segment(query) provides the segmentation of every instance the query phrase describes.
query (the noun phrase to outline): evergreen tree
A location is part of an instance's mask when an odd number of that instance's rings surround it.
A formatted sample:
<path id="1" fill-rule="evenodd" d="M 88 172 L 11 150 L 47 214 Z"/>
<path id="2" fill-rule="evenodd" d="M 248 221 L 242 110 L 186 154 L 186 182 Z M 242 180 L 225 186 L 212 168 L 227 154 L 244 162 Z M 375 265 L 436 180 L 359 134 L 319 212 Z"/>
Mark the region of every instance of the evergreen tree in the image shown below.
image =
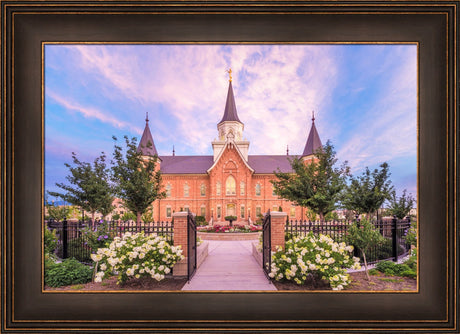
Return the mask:
<path id="1" fill-rule="evenodd" d="M 275 193 L 279 196 L 295 203 L 300 206 L 309 208 L 312 211 L 320 216 L 320 220 L 324 220 L 324 216 L 335 209 L 339 198 L 339 194 L 345 186 L 346 177 L 349 172 L 349 168 L 346 162 L 339 168 L 335 167 L 337 161 L 335 152 L 329 140 L 324 146 L 315 152 L 316 159 L 305 164 L 301 159 L 297 158 L 290 159 L 290 161 L 293 173 L 284 173 L 279 170 L 274 172 L 277 179 L 271 181 L 274 187 Z"/>
<path id="2" fill-rule="evenodd" d="M 64 165 L 69 169 L 70 173 L 66 178 L 70 185 L 62 183 L 56 183 L 56 186 L 66 191 L 65 193 L 53 192 L 47 192 L 52 196 L 59 197 L 72 204 L 78 206 L 91 213 L 91 218 L 93 222 L 96 211 L 100 212 L 104 216 L 111 212 L 113 208 L 112 204 L 113 200 L 113 189 L 110 182 L 109 170 L 106 165 L 106 155 L 102 152 L 100 156 L 96 158 L 93 164 L 85 162 L 79 160 L 74 152 L 72 152 L 73 166 L 67 163 Z"/>
<path id="3" fill-rule="evenodd" d="M 414 204 L 414 200 L 411 194 L 407 195 L 407 191 L 408 190 L 404 189 L 401 197 L 397 198 L 395 191 L 393 191 L 389 200 L 389 207 L 387 211 L 389 215 L 395 215 L 397 218 L 402 219 L 408 215 Z"/>
<path id="4" fill-rule="evenodd" d="M 342 199 L 342 204 L 346 209 L 355 211 L 358 214 L 367 214 L 368 217 L 379 209 L 385 200 L 389 199 L 393 190 L 391 183 L 389 170 L 389 166 L 386 162 L 380 165 L 380 169 L 375 169 L 371 172 L 367 166 L 366 169 L 361 176 L 355 177 L 351 177 L 351 182 L 344 192 Z"/>
<path id="5" fill-rule="evenodd" d="M 123 201 L 125 207 L 136 214 L 138 226 L 141 220 L 142 215 L 153 201 L 166 197 L 166 192 L 161 192 L 161 172 L 155 170 L 158 157 L 149 157 L 144 160 L 141 153 L 137 151 L 136 138 L 131 138 L 131 140 L 126 136 L 124 136 L 126 148 L 124 153 L 122 147 L 116 144 L 117 138 L 113 137 L 115 143 L 113 157 L 112 175 L 114 180 L 116 193 Z"/>

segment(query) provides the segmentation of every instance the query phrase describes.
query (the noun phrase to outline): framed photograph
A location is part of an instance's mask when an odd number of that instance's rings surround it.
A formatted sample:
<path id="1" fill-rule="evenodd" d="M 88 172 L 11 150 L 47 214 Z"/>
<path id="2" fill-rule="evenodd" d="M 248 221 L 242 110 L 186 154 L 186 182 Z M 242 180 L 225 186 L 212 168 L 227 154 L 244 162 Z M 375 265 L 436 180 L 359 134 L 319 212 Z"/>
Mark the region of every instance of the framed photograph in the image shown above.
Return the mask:
<path id="1" fill-rule="evenodd" d="M 458 108 L 457 3 L 436 2 L 410 3 L 401 2 L 381 3 L 367 1 L 354 4 L 343 2 L 232 2 L 200 3 L 193 1 L 177 2 L 64 2 L 2 1 L 2 328 L 3 332 L 176 332 L 402 332 L 458 332 Z M 305 97 L 304 105 L 312 101 L 326 101 L 310 109 L 330 107 L 342 118 L 349 108 L 372 102 L 376 111 L 370 115 L 349 110 L 355 120 L 335 124 L 316 109 L 316 120 L 321 139 L 325 141 L 335 129 L 348 130 L 362 116 L 355 131 L 372 131 L 372 122 L 386 122 L 387 138 L 380 136 L 381 147 L 398 147 L 388 151 L 388 160 L 399 161 L 398 191 L 410 185 L 416 199 L 418 252 L 417 287 L 408 291 L 174 291 L 49 291 L 43 288 L 43 205 L 49 185 L 64 179 L 47 177 L 56 175 L 49 161 L 70 162 L 68 149 L 78 144 L 66 142 L 66 131 L 76 132 L 75 139 L 91 146 L 114 128 L 141 137 L 146 110 L 153 105 L 143 100 L 150 92 L 155 105 L 168 116 L 148 115 L 150 124 L 156 120 L 162 124 L 153 135 L 160 157 L 191 149 L 196 154 L 212 143 L 202 143 L 197 132 L 196 141 L 181 139 L 181 132 L 192 130 L 177 125 L 177 120 L 184 116 L 187 124 L 206 124 L 217 138 L 211 146 L 218 147 L 220 138 L 215 126 L 222 116 L 225 98 L 229 99 L 233 79 L 236 105 L 241 96 L 243 109 L 250 110 L 251 98 L 244 88 L 255 87 L 249 78 L 260 75 L 259 85 L 280 73 L 291 73 L 289 79 L 274 79 L 273 89 L 265 95 L 278 98 L 258 103 L 257 108 L 270 108 L 269 103 L 287 103 L 291 89 L 307 89 L 294 85 L 293 75 L 304 78 L 299 71 L 308 68 L 307 62 L 318 65 L 304 85 L 327 85 L 332 72 L 344 74 L 333 66 L 347 67 L 353 77 L 360 69 L 379 68 L 383 74 L 372 79 L 382 81 L 370 91 L 371 82 L 337 77 L 334 83 L 365 91 L 354 105 L 343 93 L 318 99 Z M 296 153 L 294 148 L 305 144 L 292 125 L 304 121 L 306 133 L 311 112 L 292 102 L 289 109 L 272 110 L 275 119 L 268 121 L 254 110 L 248 117 L 245 132 L 251 131 L 251 145 L 260 149 L 264 147 L 263 135 L 278 123 L 293 130 L 284 137 L 286 143 L 274 139 L 269 146 L 277 152 Z M 202 81 L 217 92 L 203 93 L 216 110 L 222 110 L 215 120 L 203 110 L 197 120 L 187 105 L 168 100 L 173 95 L 186 97 L 194 92 L 183 87 Z M 258 209 L 232 202 L 221 208 L 220 216 L 240 218 Z M 363 167 L 368 157 L 363 150 L 373 143 L 350 142 L 349 150 L 356 156 L 360 151 Z M 222 191 L 241 193 L 248 190 L 232 177 L 233 183 L 222 185 Z M 95 108 L 85 108 L 85 101 L 78 98 L 79 90 L 87 91 L 88 105 L 111 109 L 111 113 L 100 113 Z M 117 100 L 113 87 L 133 102 L 134 113 Z M 165 202 L 158 209 L 167 219 L 175 209 Z M 244 115 L 233 113 L 226 109 L 222 120 L 232 121 Z M 168 103 L 185 112 L 174 115 L 168 114 Z M 194 209 L 206 217 L 212 210 L 205 205 Z M 200 58 L 206 65 L 190 67 L 192 57 Z M 314 49 L 306 58 L 298 57 L 297 50 Z M 387 99 L 373 100 L 370 95 L 383 91 Z M 86 68 L 78 71 L 76 53 Z M 237 57 L 249 49 L 253 51 L 250 57 Z M 123 70 L 134 78 L 116 77 Z M 258 130 L 250 130 L 249 124 L 262 124 Z M 291 122 L 276 122 L 276 118 L 290 118 Z M 166 77 L 176 84 L 170 86 L 161 79 Z M 400 107 L 407 99 L 412 101 L 409 107 Z M 58 160 L 61 148 L 68 155 Z M 212 217 L 218 214 L 219 207 L 213 208 Z M 200 190 L 203 197 L 207 190 L 205 185 Z M 74 111 L 75 115 L 64 114 L 64 110 Z M 402 176 L 412 174 L 410 182 Z M 173 152 L 165 153 L 168 144 Z M 385 76 L 393 78 L 391 86 Z M 388 66 L 377 64 L 386 60 Z M 105 84 L 108 77 L 113 86 Z M 46 152 L 52 146 L 53 155 Z M 171 174 L 178 173 L 172 166 Z"/>

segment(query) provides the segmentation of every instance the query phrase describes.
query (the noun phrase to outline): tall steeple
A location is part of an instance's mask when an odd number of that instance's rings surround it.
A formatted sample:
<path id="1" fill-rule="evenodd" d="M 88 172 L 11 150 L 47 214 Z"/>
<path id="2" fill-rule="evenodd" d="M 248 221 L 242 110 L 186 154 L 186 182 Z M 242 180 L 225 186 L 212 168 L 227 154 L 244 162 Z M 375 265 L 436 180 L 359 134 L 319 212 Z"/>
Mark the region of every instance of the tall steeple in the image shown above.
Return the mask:
<path id="1" fill-rule="evenodd" d="M 146 123 L 142 137 L 137 149 L 137 153 L 138 152 L 142 153 L 143 156 L 158 156 L 158 153 L 156 149 L 150 129 L 148 124 L 149 120 L 148 117 L 148 113 L 146 113 Z"/>
<path id="2" fill-rule="evenodd" d="M 243 139 L 243 135 L 244 125 L 241 121 L 238 116 L 232 84 L 232 70 L 228 69 L 229 79 L 229 83 L 227 97 L 223 116 L 221 120 L 217 125 L 218 133 L 218 138 L 212 142 L 214 154 L 214 159 L 216 159 L 218 155 L 224 147 L 227 142 L 231 142 L 237 146 L 246 160 L 248 159 L 248 154 L 249 142 Z"/>
<path id="3" fill-rule="evenodd" d="M 232 85 L 231 77 L 230 77 L 228 90 L 226 103 L 223 117 L 222 120 L 217 124 L 220 124 L 227 121 L 235 121 L 241 123 L 242 123 L 238 117 L 235 100 Z"/>
<path id="4" fill-rule="evenodd" d="M 317 149 L 322 147 L 322 145 L 318 132 L 316 128 L 315 123 L 314 111 L 313 110 L 312 119 L 312 125 L 310 131 L 304 150 L 302 154 L 302 157 L 304 157 L 312 155 L 317 151 Z"/>

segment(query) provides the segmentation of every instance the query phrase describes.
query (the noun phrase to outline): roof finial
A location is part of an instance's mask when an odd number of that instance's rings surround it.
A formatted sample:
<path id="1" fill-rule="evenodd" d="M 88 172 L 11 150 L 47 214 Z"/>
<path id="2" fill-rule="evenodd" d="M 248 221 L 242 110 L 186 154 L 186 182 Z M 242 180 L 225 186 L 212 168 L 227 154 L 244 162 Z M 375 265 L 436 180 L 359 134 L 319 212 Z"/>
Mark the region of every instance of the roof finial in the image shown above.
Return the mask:
<path id="1" fill-rule="evenodd" d="M 148 116 L 148 112 L 146 112 L 146 120 L 147 124 L 149 121 Z"/>
<path id="2" fill-rule="evenodd" d="M 287 149 L 286 153 L 287 151 L 287 156 L 289 156 L 289 149 L 287 144 Z"/>
<path id="3" fill-rule="evenodd" d="M 173 147 L 172 155 L 175 156 L 175 153 L 174 144 Z"/>
<path id="4" fill-rule="evenodd" d="M 229 82 L 232 82 L 232 69 L 230 68 L 226 71 L 229 75 Z"/>
<path id="5" fill-rule="evenodd" d="M 315 120 L 314 110 L 313 112 L 312 110 L 312 122 L 316 121 Z"/>

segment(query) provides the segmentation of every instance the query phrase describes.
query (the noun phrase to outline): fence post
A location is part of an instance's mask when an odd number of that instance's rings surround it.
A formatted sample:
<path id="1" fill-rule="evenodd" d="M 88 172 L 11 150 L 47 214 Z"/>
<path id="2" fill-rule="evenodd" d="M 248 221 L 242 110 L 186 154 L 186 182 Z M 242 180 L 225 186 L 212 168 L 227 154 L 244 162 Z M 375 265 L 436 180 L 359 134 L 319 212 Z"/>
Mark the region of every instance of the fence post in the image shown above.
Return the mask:
<path id="1" fill-rule="evenodd" d="M 68 256 L 68 224 L 65 216 L 64 219 L 62 223 L 62 228 L 63 234 L 62 238 L 63 246 L 63 259 L 66 259 Z"/>
<path id="2" fill-rule="evenodd" d="M 273 211 L 270 212 L 271 218 L 271 247 L 274 252 L 279 245 L 284 250 L 285 242 L 285 222 L 287 217 L 287 213 L 283 212 Z"/>
<path id="3" fill-rule="evenodd" d="M 182 254 L 186 259 L 176 263 L 173 269 L 173 276 L 187 276 L 188 270 L 187 266 L 188 262 L 188 225 L 187 218 L 188 212 L 184 211 L 180 212 L 173 213 L 174 227 L 173 238 L 174 242 L 174 246 L 181 246 Z"/>
<path id="4" fill-rule="evenodd" d="M 392 221 L 392 245 L 393 257 L 393 261 L 396 262 L 398 261 L 398 254 L 397 235 L 397 220 L 396 215 L 394 215 Z"/>

